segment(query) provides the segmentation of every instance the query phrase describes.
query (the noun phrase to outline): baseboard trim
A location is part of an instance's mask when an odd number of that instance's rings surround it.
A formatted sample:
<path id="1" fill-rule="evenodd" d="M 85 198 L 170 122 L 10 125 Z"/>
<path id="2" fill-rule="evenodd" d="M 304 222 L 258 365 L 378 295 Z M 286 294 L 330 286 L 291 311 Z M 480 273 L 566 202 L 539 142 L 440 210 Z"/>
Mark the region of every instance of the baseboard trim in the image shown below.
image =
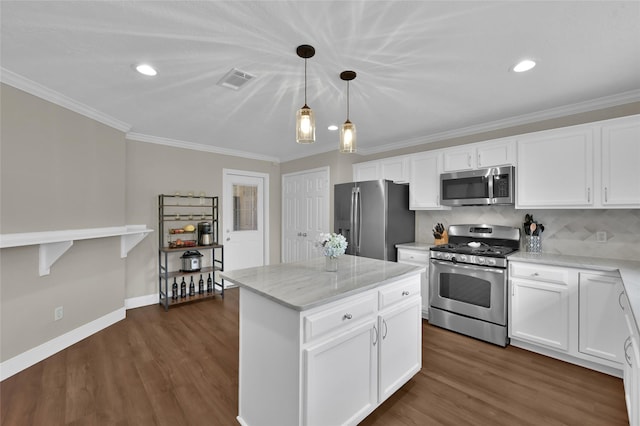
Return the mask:
<path id="1" fill-rule="evenodd" d="M 0 363 L 0 381 L 2 381 L 76 343 L 112 325 L 126 317 L 126 312 L 124 306 L 97 319 L 26 351 L 6 361 Z"/>
<path id="2" fill-rule="evenodd" d="M 152 294 L 125 299 L 125 309 L 127 310 L 147 306 L 159 303 L 159 296 L 157 292 Z"/>

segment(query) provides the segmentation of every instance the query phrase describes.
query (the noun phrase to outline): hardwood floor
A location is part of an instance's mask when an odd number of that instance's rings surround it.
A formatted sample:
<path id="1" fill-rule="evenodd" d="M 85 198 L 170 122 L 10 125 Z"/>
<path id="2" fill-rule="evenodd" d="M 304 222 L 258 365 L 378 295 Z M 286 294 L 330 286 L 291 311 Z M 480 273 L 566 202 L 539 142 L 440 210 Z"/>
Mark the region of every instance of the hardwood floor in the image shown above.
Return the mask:
<path id="1" fill-rule="evenodd" d="M 157 305 L 127 311 L 126 319 L 0 383 L 1 425 L 237 425 L 238 387 L 238 290 L 225 291 L 225 298 L 178 307 L 166 313 Z M 513 347 L 501 348 L 434 327 L 423 321 L 423 368 L 416 376 L 360 424 L 389 426 L 420 425 L 628 425 L 622 385 L 619 379 Z"/>

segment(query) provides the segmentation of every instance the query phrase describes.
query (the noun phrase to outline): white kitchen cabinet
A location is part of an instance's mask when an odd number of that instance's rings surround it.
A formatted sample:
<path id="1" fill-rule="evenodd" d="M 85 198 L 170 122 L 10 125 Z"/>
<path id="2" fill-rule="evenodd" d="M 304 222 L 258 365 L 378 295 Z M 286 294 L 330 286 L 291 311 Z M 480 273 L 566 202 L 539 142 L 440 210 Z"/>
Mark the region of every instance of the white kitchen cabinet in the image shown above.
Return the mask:
<path id="1" fill-rule="evenodd" d="M 369 162 L 358 163 L 353 165 L 353 177 L 354 181 L 358 182 L 363 181 L 376 180 L 381 179 L 380 165 L 379 161 L 371 161 Z"/>
<path id="2" fill-rule="evenodd" d="M 377 382 L 378 353 L 376 344 L 379 337 L 375 326 L 376 321 L 372 319 L 355 328 L 349 330 L 345 333 L 320 343 L 305 350 L 304 406 L 303 425 L 335 425 L 354 424 L 361 420 L 378 405 Z"/>
<path id="3" fill-rule="evenodd" d="M 624 341 L 627 336 L 624 314 L 619 308 L 619 293 L 616 289 L 622 284 L 619 278 L 600 274 L 579 272 L 579 335 L 578 339 L 580 352 L 589 355 L 622 364 L 624 356 L 623 345 Z"/>
<path id="4" fill-rule="evenodd" d="M 569 292 L 569 277 L 564 269 L 529 264 L 511 263 L 510 268 L 511 305 L 509 311 L 509 337 L 518 339 L 552 348 L 561 351 L 569 352 L 570 316 L 571 312 Z"/>
<path id="5" fill-rule="evenodd" d="M 443 169 L 443 152 L 439 151 L 428 151 L 415 154 L 410 157 L 410 177 L 409 181 L 410 207 L 411 210 L 448 210 L 451 208 L 440 205 L 440 175 Z"/>
<path id="6" fill-rule="evenodd" d="M 629 302 L 626 294 L 623 289 L 622 285 L 618 285 L 617 290 L 619 294 L 619 309 L 624 315 L 626 324 L 625 331 L 626 337 L 622 346 L 624 360 L 623 361 L 623 379 L 625 394 L 625 398 L 630 426 L 640 424 L 640 333 L 636 326 L 635 320 L 629 306 Z"/>
<path id="7" fill-rule="evenodd" d="M 380 373 L 379 380 L 379 402 L 384 401 L 419 371 L 421 367 L 421 353 L 422 349 L 421 340 L 422 329 L 421 324 L 421 312 L 420 299 L 416 297 L 410 297 L 409 301 L 385 310 L 380 313 L 379 320 L 379 369 Z M 325 423 L 329 425 L 338 423 Z"/>
<path id="8" fill-rule="evenodd" d="M 517 140 L 517 172 L 516 208 L 581 208 L 593 206 L 594 201 L 593 154 L 594 125 L 584 125 L 525 135 Z"/>
<path id="9" fill-rule="evenodd" d="M 385 179 L 390 180 L 396 183 L 407 183 L 409 179 L 409 160 L 407 156 L 398 156 L 383 159 L 353 164 L 353 175 L 354 181 L 361 181 Z"/>
<path id="10" fill-rule="evenodd" d="M 428 250 L 414 249 L 402 247 L 397 249 L 397 259 L 398 263 L 402 263 L 420 266 L 424 268 L 420 275 L 421 286 L 422 312 L 422 318 L 428 319 L 429 301 L 429 256 L 430 252 Z"/>
<path id="11" fill-rule="evenodd" d="M 466 145 L 458 147 L 443 149 L 444 160 L 443 171 L 448 172 L 467 170 L 497 166 L 514 165 L 516 160 L 515 151 L 515 140 L 511 139 L 500 140 L 496 140 Z"/>
<path id="12" fill-rule="evenodd" d="M 640 115 L 607 121 L 602 124 L 601 131 L 602 144 L 601 151 L 601 158 L 602 178 L 600 198 L 603 207 L 640 208 L 640 148 Z"/>

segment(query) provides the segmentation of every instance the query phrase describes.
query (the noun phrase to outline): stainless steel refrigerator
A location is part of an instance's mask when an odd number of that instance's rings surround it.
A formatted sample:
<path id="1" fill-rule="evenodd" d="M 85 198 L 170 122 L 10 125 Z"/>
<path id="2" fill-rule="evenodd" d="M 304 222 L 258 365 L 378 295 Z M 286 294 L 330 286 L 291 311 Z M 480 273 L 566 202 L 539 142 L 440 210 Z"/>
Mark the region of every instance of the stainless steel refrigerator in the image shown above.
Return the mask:
<path id="1" fill-rule="evenodd" d="M 415 238 L 415 212 L 409 209 L 409 185 L 396 184 L 387 180 L 376 180 L 341 184 L 334 185 L 334 232 L 344 235 L 348 243 L 347 254 L 392 261 L 397 261 L 396 249 L 395 244 L 413 242 Z"/>

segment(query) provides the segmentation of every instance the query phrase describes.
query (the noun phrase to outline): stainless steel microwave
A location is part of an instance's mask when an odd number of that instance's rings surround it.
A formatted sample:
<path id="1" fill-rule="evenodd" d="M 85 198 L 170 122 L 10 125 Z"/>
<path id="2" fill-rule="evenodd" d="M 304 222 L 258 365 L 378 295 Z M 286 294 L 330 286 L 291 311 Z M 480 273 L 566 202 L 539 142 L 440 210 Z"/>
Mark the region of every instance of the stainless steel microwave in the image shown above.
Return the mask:
<path id="1" fill-rule="evenodd" d="M 440 183 L 441 205 L 450 206 L 506 205 L 513 205 L 515 201 L 514 191 L 515 185 L 515 166 L 503 166 L 474 170 L 440 174 Z"/>

